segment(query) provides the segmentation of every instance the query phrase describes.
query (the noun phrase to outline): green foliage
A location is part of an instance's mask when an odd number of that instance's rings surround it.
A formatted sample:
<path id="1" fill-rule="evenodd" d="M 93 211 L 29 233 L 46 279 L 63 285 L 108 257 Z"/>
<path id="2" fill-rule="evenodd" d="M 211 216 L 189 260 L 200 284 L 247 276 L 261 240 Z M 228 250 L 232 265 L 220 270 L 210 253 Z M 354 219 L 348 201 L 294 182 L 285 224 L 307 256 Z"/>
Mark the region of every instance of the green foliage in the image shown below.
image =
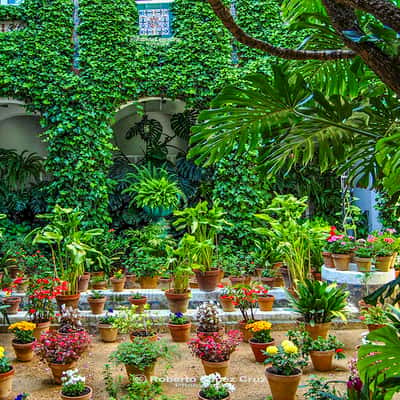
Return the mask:
<path id="1" fill-rule="evenodd" d="M 399 233 L 400 229 L 400 214 L 399 199 L 398 195 L 390 196 L 384 191 L 377 194 L 377 203 L 374 208 L 379 212 L 379 220 L 385 228 L 395 228 Z"/>

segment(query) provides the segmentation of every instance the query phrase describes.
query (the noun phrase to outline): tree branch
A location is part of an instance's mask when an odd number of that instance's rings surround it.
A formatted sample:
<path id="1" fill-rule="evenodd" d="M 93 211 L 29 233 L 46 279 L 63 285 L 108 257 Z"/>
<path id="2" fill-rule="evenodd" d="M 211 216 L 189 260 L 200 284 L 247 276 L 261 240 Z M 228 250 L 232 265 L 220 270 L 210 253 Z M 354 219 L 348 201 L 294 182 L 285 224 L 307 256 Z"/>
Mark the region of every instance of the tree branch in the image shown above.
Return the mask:
<path id="1" fill-rule="evenodd" d="M 242 30 L 242 28 L 237 25 L 229 9 L 223 4 L 221 0 L 208 0 L 208 1 L 215 13 L 226 27 L 239 42 L 251 48 L 258 49 L 275 56 L 286 59 L 297 60 L 308 60 L 312 59 L 319 60 L 328 60 L 347 59 L 355 57 L 356 54 L 350 50 L 331 50 L 315 51 L 288 49 L 274 46 L 269 43 L 252 37 Z"/>
<path id="2" fill-rule="evenodd" d="M 337 3 L 356 9 L 366 12 L 372 15 L 382 22 L 385 25 L 391 28 L 397 32 L 400 32 L 400 8 L 391 2 L 386 0 L 337 0 Z"/>

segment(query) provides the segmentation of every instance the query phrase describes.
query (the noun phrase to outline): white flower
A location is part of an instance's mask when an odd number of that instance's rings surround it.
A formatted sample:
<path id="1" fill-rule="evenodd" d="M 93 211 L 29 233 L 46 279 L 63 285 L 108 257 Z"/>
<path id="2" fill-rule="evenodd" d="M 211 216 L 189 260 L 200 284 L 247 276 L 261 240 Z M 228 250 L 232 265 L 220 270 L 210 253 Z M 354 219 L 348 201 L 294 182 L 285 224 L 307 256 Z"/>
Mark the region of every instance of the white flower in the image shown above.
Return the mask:
<path id="1" fill-rule="evenodd" d="M 225 389 L 229 392 L 234 392 L 235 390 L 235 386 L 233 384 L 229 383 L 225 383 L 224 386 Z"/>

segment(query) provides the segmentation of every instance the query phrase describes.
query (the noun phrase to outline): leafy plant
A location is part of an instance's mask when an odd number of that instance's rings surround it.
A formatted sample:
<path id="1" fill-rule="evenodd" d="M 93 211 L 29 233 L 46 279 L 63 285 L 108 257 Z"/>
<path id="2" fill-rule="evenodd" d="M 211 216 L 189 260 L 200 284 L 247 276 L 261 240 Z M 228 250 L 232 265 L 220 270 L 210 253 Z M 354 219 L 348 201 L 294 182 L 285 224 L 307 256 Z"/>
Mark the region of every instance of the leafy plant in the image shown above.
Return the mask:
<path id="1" fill-rule="evenodd" d="M 224 377 L 221 377 L 219 373 L 216 373 L 207 375 L 200 377 L 200 387 L 201 385 L 200 395 L 204 398 L 208 400 L 222 400 L 227 398 L 235 389 L 234 385 L 228 382 L 228 378 Z"/>
<path id="2" fill-rule="evenodd" d="M 86 378 L 80 375 L 78 369 L 74 369 L 72 370 L 68 370 L 63 372 L 61 379 L 62 385 L 61 391 L 63 395 L 71 397 L 78 397 L 84 395 L 88 390 L 85 384 Z"/>
<path id="3" fill-rule="evenodd" d="M 35 341 L 35 337 L 33 336 L 33 332 L 36 326 L 36 324 L 30 322 L 24 321 L 20 321 L 22 322 L 17 322 L 10 325 L 8 328 L 15 336 L 15 342 L 18 343 L 24 344 L 29 343 L 31 343 Z"/>
<path id="4" fill-rule="evenodd" d="M 169 319 L 169 323 L 175 325 L 183 325 L 189 323 L 189 319 L 186 317 L 185 317 L 183 313 L 177 312 L 179 313 L 171 314 Z"/>
<path id="5" fill-rule="evenodd" d="M 219 314 L 217 307 L 213 304 L 208 302 L 203 302 L 198 308 L 196 312 L 196 319 L 198 323 L 198 332 L 219 332 L 221 326 L 221 322 Z"/>
<path id="6" fill-rule="evenodd" d="M 269 343 L 273 340 L 271 336 L 271 333 L 272 325 L 270 322 L 266 321 L 257 321 L 246 325 L 246 329 L 251 331 L 253 334 L 252 340 L 255 342 L 260 343 Z"/>
<path id="7" fill-rule="evenodd" d="M 388 324 L 389 320 L 387 313 L 384 308 L 383 308 L 379 306 L 371 306 L 367 308 L 369 309 L 363 310 L 361 311 L 361 315 L 360 319 L 366 324 L 368 325 L 372 324 L 373 325 L 384 325 Z"/>
<path id="8" fill-rule="evenodd" d="M 4 347 L 0 346 L 0 373 L 5 373 L 11 370 L 12 366 L 9 360 L 6 356 Z"/>

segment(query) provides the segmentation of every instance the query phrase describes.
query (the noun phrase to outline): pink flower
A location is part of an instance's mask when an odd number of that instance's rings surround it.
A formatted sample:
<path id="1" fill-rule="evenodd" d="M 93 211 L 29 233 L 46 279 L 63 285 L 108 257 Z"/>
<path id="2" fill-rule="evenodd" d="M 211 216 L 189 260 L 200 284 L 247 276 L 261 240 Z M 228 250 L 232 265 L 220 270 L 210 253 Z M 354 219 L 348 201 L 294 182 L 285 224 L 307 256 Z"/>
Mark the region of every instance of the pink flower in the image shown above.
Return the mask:
<path id="1" fill-rule="evenodd" d="M 394 241 L 394 239 L 392 238 L 384 238 L 384 241 L 389 244 L 392 244 Z"/>

